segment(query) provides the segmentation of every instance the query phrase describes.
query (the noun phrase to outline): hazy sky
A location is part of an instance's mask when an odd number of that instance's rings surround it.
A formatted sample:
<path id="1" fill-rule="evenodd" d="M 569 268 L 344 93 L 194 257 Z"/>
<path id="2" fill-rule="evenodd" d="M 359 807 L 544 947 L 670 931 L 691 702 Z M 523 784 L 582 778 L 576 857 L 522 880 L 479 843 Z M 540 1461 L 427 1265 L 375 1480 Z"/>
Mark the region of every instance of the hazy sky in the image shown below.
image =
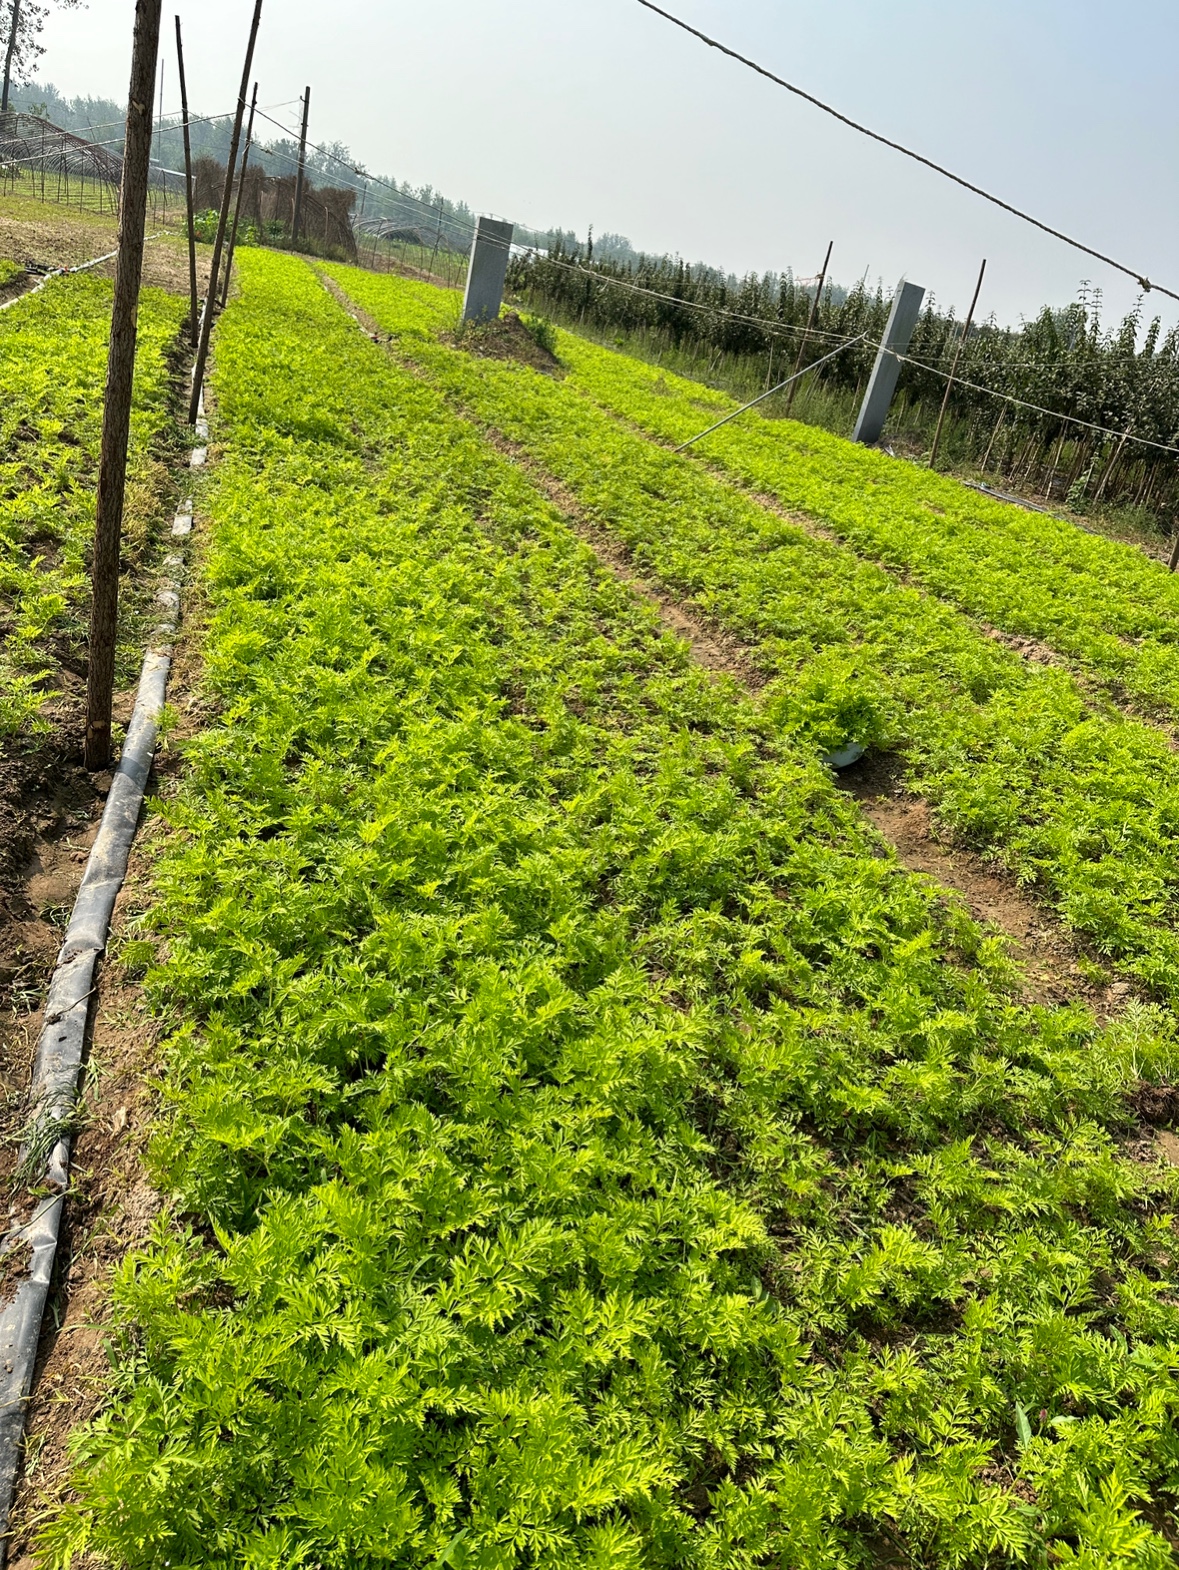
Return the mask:
<path id="1" fill-rule="evenodd" d="M 476 208 L 532 225 L 620 231 L 641 247 L 744 269 L 818 270 L 828 238 L 834 240 L 833 274 L 847 284 L 866 270 L 891 287 L 903 272 L 962 310 L 984 254 L 990 260 L 982 307 L 1006 321 L 1073 297 L 1085 277 L 1103 286 L 1110 315 L 1132 305 L 1136 286 L 846 128 L 677 31 L 630 0 L 341 0 L 265 0 L 256 66 L 262 103 L 279 104 L 312 83 L 312 138 L 342 140 L 371 170 L 434 186 Z M 1178 136 L 1179 10 L 1175 0 L 949 0 L 663 0 L 667 7 L 838 107 L 1179 290 Z M 52 18 L 41 75 L 64 92 L 126 97 L 132 0 L 90 0 L 88 9 Z M 253 0 L 182 0 L 191 97 L 205 113 L 232 107 Z M 179 106 L 171 37 L 175 0 L 166 9 L 165 108 Z M 1149 300 L 1170 324 L 1178 312 L 1156 295 Z"/>

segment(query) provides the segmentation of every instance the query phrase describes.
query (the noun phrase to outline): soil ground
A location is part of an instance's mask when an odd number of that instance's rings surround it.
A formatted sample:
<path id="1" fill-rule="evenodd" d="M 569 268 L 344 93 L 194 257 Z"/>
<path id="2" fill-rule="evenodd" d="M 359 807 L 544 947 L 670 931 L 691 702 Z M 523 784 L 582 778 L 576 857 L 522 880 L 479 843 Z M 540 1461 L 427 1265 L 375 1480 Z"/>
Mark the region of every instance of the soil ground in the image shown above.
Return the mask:
<path id="1" fill-rule="evenodd" d="M 44 270 L 79 265 L 115 249 L 118 227 L 113 217 L 31 200 L 26 197 L 0 197 L 0 256 L 23 265 L 33 264 L 36 271 L 29 274 L 16 292 L 32 286 Z M 162 224 L 152 224 L 149 214 L 148 233 L 152 237 L 145 246 L 144 284 L 182 294 L 189 291 L 189 268 L 187 246 L 182 225 L 173 219 L 166 233 Z M 198 286 L 202 292 L 207 286 L 212 247 L 206 245 L 197 246 Z M 93 270 L 100 276 L 113 276 L 114 262 L 110 261 Z"/>

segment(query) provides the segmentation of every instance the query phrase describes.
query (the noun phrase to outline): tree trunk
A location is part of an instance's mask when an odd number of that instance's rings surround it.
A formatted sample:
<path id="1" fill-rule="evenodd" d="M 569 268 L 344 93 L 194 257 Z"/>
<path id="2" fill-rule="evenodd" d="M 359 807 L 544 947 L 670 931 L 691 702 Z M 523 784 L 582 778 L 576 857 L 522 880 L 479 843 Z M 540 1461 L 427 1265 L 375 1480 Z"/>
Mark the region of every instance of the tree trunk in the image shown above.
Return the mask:
<path id="1" fill-rule="evenodd" d="M 112 701 L 118 618 L 120 548 L 136 347 L 138 299 L 141 281 L 152 134 L 152 107 L 159 40 L 162 0 L 137 0 L 120 203 L 118 249 L 103 416 L 92 571 L 92 599 L 88 662 L 87 719 L 83 759 L 88 770 L 103 770 L 110 763 Z"/>
<path id="2" fill-rule="evenodd" d="M 306 147 L 311 86 L 307 85 L 305 89 L 294 202 L 294 208 L 292 224 L 292 244 L 297 250 L 301 221 L 302 205 L 305 181 Z"/>
<path id="3" fill-rule="evenodd" d="M 258 85 L 255 81 L 253 92 L 238 185 L 237 195 L 230 234 L 224 278 L 221 295 L 221 305 L 223 309 L 227 302 L 237 240 L 242 203 L 251 148 L 258 93 Z"/>
<path id="4" fill-rule="evenodd" d="M 16 50 L 21 10 L 21 0 L 12 0 L 11 22 L 4 67 L 3 86 L 0 96 L 0 116 L 7 117 L 9 109 L 12 68 Z"/>

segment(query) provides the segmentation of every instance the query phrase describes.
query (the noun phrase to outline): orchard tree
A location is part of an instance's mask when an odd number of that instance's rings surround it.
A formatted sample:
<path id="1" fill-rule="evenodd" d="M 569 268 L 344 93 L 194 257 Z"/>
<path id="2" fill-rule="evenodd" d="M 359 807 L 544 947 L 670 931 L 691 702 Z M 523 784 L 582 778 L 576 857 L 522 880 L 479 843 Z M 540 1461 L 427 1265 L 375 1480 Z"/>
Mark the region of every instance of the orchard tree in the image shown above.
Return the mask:
<path id="1" fill-rule="evenodd" d="M 10 0 L 7 44 L 4 63 L 2 96 L 0 94 L 0 115 L 6 116 L 9 110 L 10 90 L 13 79 L 24 81 L 30 79 L 35 62 L 45 53 L 40 37 L 46 19 L 51 9 L 75 9 L 85 0 Z"/>

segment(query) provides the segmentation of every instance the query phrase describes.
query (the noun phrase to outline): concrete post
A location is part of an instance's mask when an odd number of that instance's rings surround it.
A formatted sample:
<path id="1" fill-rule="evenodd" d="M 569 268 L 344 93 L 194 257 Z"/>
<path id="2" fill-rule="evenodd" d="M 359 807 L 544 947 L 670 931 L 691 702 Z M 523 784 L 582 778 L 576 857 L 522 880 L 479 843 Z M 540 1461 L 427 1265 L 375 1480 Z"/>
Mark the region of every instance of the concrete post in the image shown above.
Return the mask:
<path id="1" fill-rule="evenodd" d="M 898 285 L 881 348 L 875 363 L 853 435 L 853 440 L 872 445 L 880 439 L 900 374 L 901 362 L 894 356 L 906 354 L 919 317 L 924 296 L 924 287 L 902 280 Z"/>
<path id="2" fill-rule="evenodd" d="M 511 223 L 480 216 L 472 248 L 462 315 L 463 322 L 486 322 L 498 320 L 514 228 Z"/>

